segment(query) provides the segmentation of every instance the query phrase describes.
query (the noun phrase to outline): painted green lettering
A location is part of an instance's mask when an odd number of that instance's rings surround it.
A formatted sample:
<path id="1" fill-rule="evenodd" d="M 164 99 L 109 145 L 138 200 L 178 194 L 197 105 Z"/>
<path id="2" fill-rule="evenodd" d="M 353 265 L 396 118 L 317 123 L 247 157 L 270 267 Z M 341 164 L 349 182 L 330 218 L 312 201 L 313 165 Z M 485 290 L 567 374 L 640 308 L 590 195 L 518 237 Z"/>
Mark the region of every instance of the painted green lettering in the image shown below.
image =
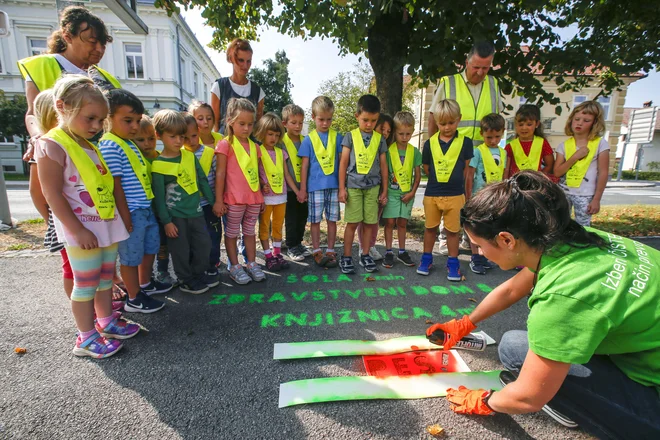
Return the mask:
<path id="1" fill-rule="evenodd" d="M 226 295 L 219 295 L 215 294 L 214 293 L 213 298 L 215 298 L 208 303 L 210 305 L 219 305 L 223 302 L 221 301 L 226 298 Z"/>
<path id="2" fill-rule="evenodd" d="M 392 287 L 390 288 L 378 288 L 377 290 L 379 295 L 382 296 L 388 295 L 397 296 L 397 289 L 396 287 Z"/>
<path id="3" fill-rule="evenodd" d="M 355 320 L 351 318 L 350 317 L 350 316 L 352 312 L 351 310 L 342 310 L 337 312 L 337 315 L 338 313 L 340 319 L 339 319 L 338 323 L 342 324 L 355 322 Z"/>
<path id="4" fill-rule="evenodd" d="M 278 292 L 272 295 L 268 301 L 270 303 L 277 301 L 280 302 L 285 302 L 286 300 L 282 293 Z"/>
<path id="5" fill-rule="evenodd" d="M 332 280 L 327 276 L 329 275 L 323 274 L 322 277 L 323 282 L 328 283 L 328 282 L 332 282 L 334 280 Z"/>
<path id="6" fill-rule="evenodd" d="M 332 314 L 333 313 L 326 313 L 326 323 L 329 325 L 334 325 L 334 318 Z"/>
<path id="7" fill-rule="evenodd" d="M 452 317 L 456 316 L 456 314 L 452 309 L 445 305 L 442 305 L 440 313 L 445 316 L 452 316 Z"/>
<path id="8" fill-rule="evenodd" d="M 312 299 L 315 300 L 321 300 L 325 299 L 325 295 L 322 293 L 323 292 L 319 290 L 317 291 L 312 292 Z"/>
<path id="9" fill-rule="evenodd" d="M 296 275 L 294 274 L 292 274 L 287 277 L 287 283 L 294 283 L 298 282 L 298 279 Z"/>
<path id="10" fill-rule="evenodd" d="M 411 288 L 414 294 L 419 295 L 425 295 L 429 293 L 428 289 L 425 288 L 421 286 L 411 286 Z"/>
<path id="11" fill-rule="evenodd" d="M 403 288 L 401 287 L 397 287 L 397 289 L 400 295 L 402 296 L 406 296 L 406 294 Z"/>
<path id="12" fill-rule="evenodd" d="M 292 323 L 294 323 L 300 326 L 305 326 L 307 322 L 307 314 L 303 313 L 298 316 L 291 314 L 287 313 L 285 316 L 285 325 L 288 327 L 292 325 Z"/>
<path id="13" fill-rule="evenodd" d="M 292 291 L 291 295 L 295 301 L 300 301 L 306 297 L 308 293 L 307 291 L 299 293 L 293 292 Z"/>
<path id="14" fill-rule="evenodd" d="M 357 311 L 357 316 L 359 321 L 364 323 L 367 319 L 373 321 L 380 321 L 379 315 L 377 310 L 372 310 L 368 313 L 364 311 L 360 310 Z"/>
<path id="15" fill-rule="evenodd" d="M 469 315 L 475 308 L 475 306 L 471 306 L 473 307 L 460 308 L 456 309 L 456 311 L 458 314 L 465 315 Z"/>
<path id="16" fill-rule="evenodd" d="M 262 328 L 273 327 L 278 327 L 278 325 L 277 321 L 281 316 L 281 314 L 277 314 L 273 315 L 264 315 L 262 318 L 261 322 L 261 326 Z"/>
<path id="17" fill-rule="evenodd" d="M 321 324 L 323 320 L 323 316 L 321 313 L 317 313 L 316 315 L 315 313 L 315 317 L 314 321 L 311 321 L 306 325 L 314 327 L 319 325 Z"/>
<path id="18" fill-rule="evenodd" d="M 492 291 L 492 288 L 486 284 L 480 283 L 478 285 L 477 283 L 477 288 L 478 288 L 483 292 L 488 293 Z"/>
<path id="19" fill-rule="evenodd" d="M 430 290 L 431 290 L 432 293 L 444 295 L 449 293 L 450 291 L 446 287 L 442 286 L 431 286 Z"/>
<path id="20" fill-rule="evenodd" d="M 339 294 L 342 291 L 334 289 L 327 291 L 329 292 L 333 299 L 338 299 Z"/>
<path id="21" fill-rule="evenodd" d="M 238 304 L 242 302 L 246 299 L 245 295 L 241 294 L 233 294 L 229 296 L 228 300 L 228 304 Z"/>
<path id="22" fill-rule="evenodd" d="M 318 276 L 310 274 L 306 275 L 305 274 L 302 278 L 302 281 L 308 283 L 314 283 L 318 281 Z"/>
<path id="23" fill-rule="evenodd" d="M 404 313 L 404 309 L 400 307 L 396 307 L 391 310 L 391 315 L 396 318 L 399 319 L 409 319 L 409 316 Z"/>
<path id="24" fill-rule="evenodd" d="M 352 279 L 345 274 L 340 274 L 337 279 L 336 282 L 352 282 Z"/>
<path id="25" fill-rule="evenodd" d="M 390 318 L 386 311 L 381 309 L 381 310 L 378 311 L 382 319 L 382 321 L 386 321 L 384 322 L 390 321 Z"/>
<path id="26" fill-rule="evenodd" d="M 473 290 L 466 285 L 452 285 L 450 286 L 454 294 L 470 293 L 474 293 Z"/>
<path id="27" fill-rule="evenodd" d="M 376 297 L 376 296 L 375 292 L 373 288 L 367 288 L 363 289 L 364 293 L 367 297 Z"/>
<path id="28" fill-rule="evenodd" d="M 360 296 L 361 290 L 352 291 L 348 290 L 344 290 L 346 291 L 344 292 L 353 298 L 356 299 Z"/>
<path id="29" fill-rule="evenodd" d="M 264 300 L 264 295 L 262 294 L 251 294 L 249 297 L 249 304 L 260 303 L 258 304 L 263 304 Z"/>
<path id="30" fill-rule="evenodd" d="M 430 318 L 434 316 L 433 315 L 425 310 L 421 308 L 417 307 L 413 307 L 413 319 L 417 319 L 422 317 L 426 317 Z"/>

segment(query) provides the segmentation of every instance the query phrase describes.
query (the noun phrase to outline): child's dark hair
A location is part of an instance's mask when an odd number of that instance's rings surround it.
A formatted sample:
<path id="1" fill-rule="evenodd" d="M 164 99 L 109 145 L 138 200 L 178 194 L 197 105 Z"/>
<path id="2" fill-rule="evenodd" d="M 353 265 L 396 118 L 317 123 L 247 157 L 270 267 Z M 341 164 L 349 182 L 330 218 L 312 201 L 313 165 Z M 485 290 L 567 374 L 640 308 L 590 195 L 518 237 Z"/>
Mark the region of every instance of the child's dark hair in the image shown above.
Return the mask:
<path id="1" fill-rule="evenodd" d="M 522 240 L 529 246 L 539 251 L 547 251 L 559 244 L 567 244 L 574 247 L 605 246 L 604 241 L 597 235 L 588 231 L 571 218 L 569 205 L 563 190 L 539 171 L 523 170 L 506 180 L 485 187 L 469 200 L 461 211 L 461 224 L 473 234 L 484 239 L 491 241 L 501 232 L 505 231 Z"/>
<path id="2" fill-rule="evenodd" d="M 380 113 L 381 105 L 379 100 L 375 95 L 365 94 L 367 95 L 362 95 L 359 99 L 357 103 L 357 113 L 360 114 L 363 112 L 372 113 Z"/>
<path id="3" fill-rule="evenodd" d="M 112 116 L 120 106 L 129 106 L 133 113 L 141 115 L 145 112 L 144 106 L 140 99 L 132 93 L 124 89 L 113 89 L 106 92 L 105 93 L 110 106 L 110 110 L 109 114 Z"/>
<path id="4" fill-rule="evenodd" d="M 195 118 L 192 114 L 185 111 L 182 111 L 181 114 L 183 117 L 187 125 L 192 125 L 193 123 L 196 127 L 197 126 L 197 122 Z"/>
<path id="5" fill-rule="evenodd" d="M 388 123 L 390 127 L 390 134 L 388 138 L 387 137 L 386 142 L 388 146 L 390 145 L 393 138 L 394 130 L 394 121 L 392 117 L 388 114 L 384 113 L 380 113 L 376 126 L 376 128 L 381 127 L 384 123 Z"/>
<path id="6" fill-rule="evenodd" d="M 482 132 L 491 131 L 504 131 L 506 122 L 504 118 L 500 114 L 492 113 L 483 117 L 480 122 L 480 127 Z"/>
<path id="7" fill-rule="evenodd" d="M 534 121 L 538 121 L 539 123 L 534 132 L 534 136 L 545 138 L 544 130 L 543 129 L 543 125 L 541 122 L 541 115 L 540 108 L 533 104 L 522 104 L 519 108 L 515 115 L 515 121 L 520 122 L 529 120 Z"/>

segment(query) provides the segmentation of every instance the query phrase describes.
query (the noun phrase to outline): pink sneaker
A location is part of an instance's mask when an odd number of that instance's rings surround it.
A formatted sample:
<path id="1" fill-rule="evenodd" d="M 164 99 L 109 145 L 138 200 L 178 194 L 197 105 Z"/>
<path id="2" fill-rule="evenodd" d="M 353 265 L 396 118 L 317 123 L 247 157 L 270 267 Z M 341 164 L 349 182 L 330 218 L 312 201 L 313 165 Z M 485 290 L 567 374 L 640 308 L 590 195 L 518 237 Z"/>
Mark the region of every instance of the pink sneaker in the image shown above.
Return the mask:
<path id="1" fill-rule="evenodd" d="M 139 332 L 140 328 L 137 324 L 130 324 L 122 318 L 119 318 L 113 314 L 114 318 L 103 330 L 99 327 L 98 323 L 95 323 L 96 330 L 103 336 L 107 338 L 120 339 L 128 339 L 134 336 Z"/>
<path id="2" fill-rule="evenodd" d="M 109 357 L 113 355 L 123 347 L 123 343 L 121 341 L 113 339 L 107 339 L 96 332 L 91 337 L 84 341 L 82 341 L 78 338 L 73 350 L 73 354 L 80 357 L 88 356 L 97 359 L 101 359 Z"/>
<path id="3" fill-rule="evenodd" d="M 125 303 L 125 301 L 112 301 L 112 311 L 118 311 L 123 310 Z"/>

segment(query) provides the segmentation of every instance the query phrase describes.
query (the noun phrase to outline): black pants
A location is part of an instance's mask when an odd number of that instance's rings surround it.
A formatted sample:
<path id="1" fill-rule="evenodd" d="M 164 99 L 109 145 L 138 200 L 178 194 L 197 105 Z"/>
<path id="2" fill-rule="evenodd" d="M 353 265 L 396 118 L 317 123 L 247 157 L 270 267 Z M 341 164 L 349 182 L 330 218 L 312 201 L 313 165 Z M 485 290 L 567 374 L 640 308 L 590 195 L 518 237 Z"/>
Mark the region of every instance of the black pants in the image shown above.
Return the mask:
<path id="1" fill-rule="evenodd" d="M 168 247 L 172 258 L 175 274 L 181 283 L 189 283 L 192 279 L 200 277 L 208 267 L 211 245 L 208 232 L 207 233 L 205 218 L 202 216 L 191 218 L 179 218 L 173 217 L 172 221 L 178 230 L 178 237 L 174 238 L 168 237 Z"/>
<path id="2" fill-rule="evenodd" d="M 220 262 L 220 243 L 222 235 L 222 221 L 212 212 L 212 205 L 205 205 L 203 209 L 206 226 L 210 239 L 210 243 L 211 247 L 208 268 L 211 272 L 215 271 L 217 266 Z"/>
<path id="3" fill-rule="evenodd" d="M 287 201 L 285 217 L 285 242 L 287 247 L 290 248 L 300 245 L 303 239 L 308 217 L 308 206 L 307 202 L 303 203 L 298 202 L 295 193 L 290 190 L 287 194 Z"/>

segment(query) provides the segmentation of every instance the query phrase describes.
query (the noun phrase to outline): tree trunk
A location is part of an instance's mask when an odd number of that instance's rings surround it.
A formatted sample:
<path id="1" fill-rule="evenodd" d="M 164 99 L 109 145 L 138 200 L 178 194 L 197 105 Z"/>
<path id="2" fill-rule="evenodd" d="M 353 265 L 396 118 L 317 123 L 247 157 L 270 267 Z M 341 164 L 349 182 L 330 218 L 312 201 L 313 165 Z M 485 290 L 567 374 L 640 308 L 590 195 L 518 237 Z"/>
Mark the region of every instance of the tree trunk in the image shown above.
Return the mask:
<path id="1" fill-rule="evenodd" d="M 407 59 L 410 36 L 412 29 L 412 20 L 403 8 L 393 6 L 388 13 L 384 13 L 378 17 L 368 32 L 368 57 L 376 79 L 377 95 L 381 102 L 381 111 L 392 116 L 402 108 L 403 86 L 403 70 Z"/>

